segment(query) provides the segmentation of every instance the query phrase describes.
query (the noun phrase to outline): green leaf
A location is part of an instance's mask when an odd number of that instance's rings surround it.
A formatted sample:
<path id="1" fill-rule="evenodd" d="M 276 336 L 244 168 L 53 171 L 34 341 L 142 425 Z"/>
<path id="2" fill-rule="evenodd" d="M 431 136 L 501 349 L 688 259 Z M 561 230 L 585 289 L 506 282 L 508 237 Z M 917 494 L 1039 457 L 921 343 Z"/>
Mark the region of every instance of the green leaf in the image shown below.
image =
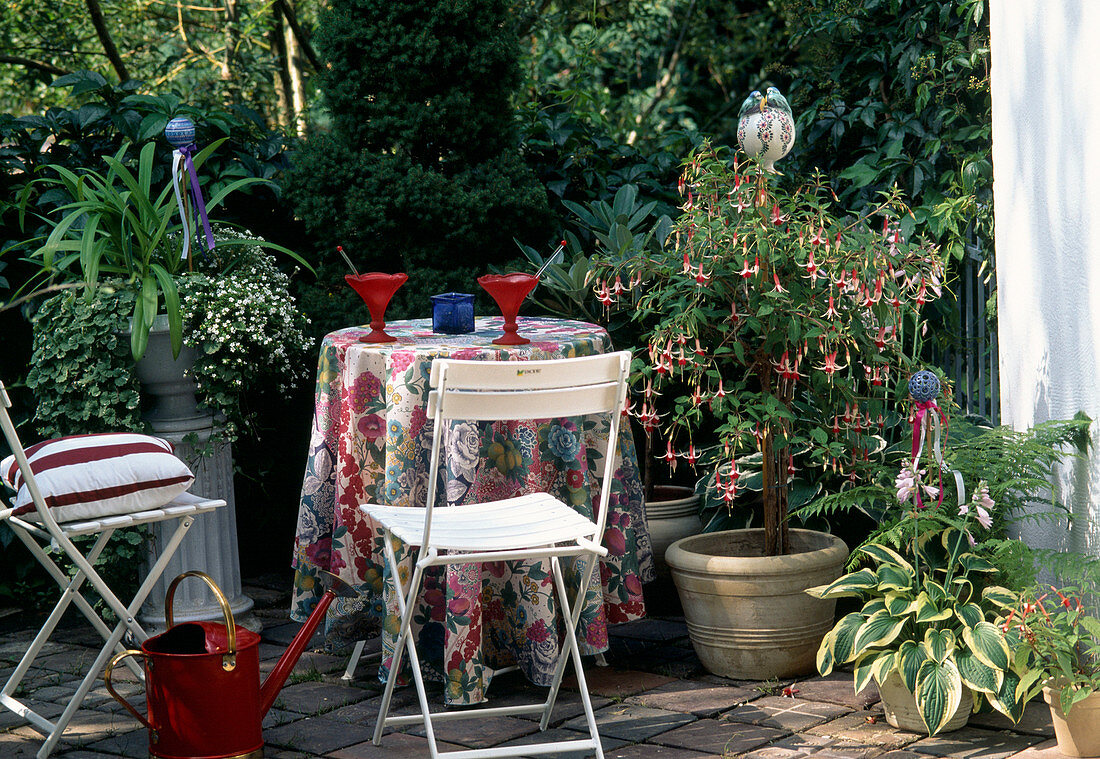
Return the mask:
<path id="1" fill-rule="evenodd" d="M 895 671 L 898 660 L 898 653 L 890 651 L 881 654 L 876 658 L 873 673 L 876 681 L 881 685 L 891 673 Z"/>
<path id="2" fill-rule="evenodd" d="M 924 648 L 914 641 L 906 640 L 900 645 L 898 651 L 898 668 L 906 688 L 915 693 L 917 676 L 921 666 L 927 659 Z"/>
<path id="3" fill-rule="evenodd" d="M 956 642 L 954 633 L 949 630 L 928 629 L 925 633 L 923 644 L 927 655 L 930 660 L 939 663 L 950 657 L 954 650 Z"/>
<path id="4" fill-rule="evenodd" d="M 916 609 L 916 601 L 906 594 L 896 591 L 892 591 L 886 594 L 885 601 L 886 610 L 894 617 L 900 617 Z"/>
<path id="5" fill-rule="evenodd" d="M 911 574 L 915 571 L 911 564 L 899 554 L 895 551 L 887 546 L 876 544 L 868 544 L 859 549 L 861 552 L 883 565 L 896 565 Z"/>
<path id="6" fill-rule="evenodd" d="M 914 693 L 921 716 L 931 736 L 937 734 L 952 718 L 961 701 L 962 693 L 962 682 L 957 668 L 950 659 L 942 662 L 926 661 L 921 665 L 916 678 L 916 689 Z"/>
<path id="7" fill-rule="evenodd" d="M 958 561 L 967 572 L 993 573 L 998 571 L 996 567 L 986 559 L 974 554 L 967 553 L 959 557 Z"/>
<path id="8" fill-rule="evenodd" d="M 962 622 L 965 627 L 972 627 L 980 622 L 984 620 L 984 614 L 979 606 L 973 603 L 969 603 L 956 607 L 954 611 L 956 617 Z"/>
<path id="9" fill-rule="evenodd" d="M 833 652 L 833 632 L 831 629 L 823 638 L 818 650 L 816 658 L 816 664 L 818 672 L 823 676 L 830 674 L 835 666 L 835 660 Z"/>
<path id="10" fill-rule="evenodd" d="M 1003 676 L 1001 672 L 995 670 L 982 662 L 970 652 L 965 650 L 960 650 L 955 653 L 954 659 L 964 684 L 973 690 L 995 695 L 1000 687 Z"/>
<path id="11" fill-rule="evenodd" d="M 1018 595 L 1007 589 L 999 586 L 989 586 L 982 591 L 982 598 L 999 607 L 1005 609 L 1010 609 L 1015 607 L 1018 601 Z"/>
<path id="12" fill-rule="evenodd" d="M 865 621 L 857 632 L 853 646 L 853 653 L 856 655 L 870 648 L 886 646 L 894 640 L 900 632 L 906 620 L 905 618 L 895 618 L 885 611 L 881 611 L 874 614 Z"/>
<path id="13" fill-rule="evenodd" d="M 804 591 L 813 596 L 824 599 L 851 596 L 861 596 L 862 592 L 875 587 L 877 583 L 877 578 L 874 571 L 869 568 L 864 568 L 856 572 L 845 575 L 828 585 L 811 588 Z"/>
<path id="14" fill-rule="evenodd" d="M 876 575 L 878 581 L 877 586 L 880 591 L 897 590 L 908 590 L 912 588 L 914 578 L 913 574 L 898 566 L 890 564 L 884 564 L 878 568 Z"/>
<path id="15" fill-rule="evenodd" d="M 854 653 L 854 641 L 866 618 L 863 614 L 854 611 L 841 619 L 831 632 L 833 638 L 832 649 L 833 657 L 836 663 L 841 664 L 850 661 Z"/>
<path id="16" fill-rule="evenodd" d="M 1025 703 L 1017 697 L 1017 689 L 1021 681 L 1020 677 L 1014 672 L 1010 670 L 1004 672 L 1001 686 L 996 695 L 988 695 L 987 699 L 992 706 L 1015 723 L 1019 722 L 1023 715 Z"/>
<path id="17" fill-rule="evenodd" d="M 988 621 L 982 621 L 971 627 L 964 628 L 962 634 L 965 645 L 974 653 L 977 658 L 988 666 L 1002 671 L 1008 669 L 1010 657 L 1009 650 L 1000 629 Z"/>
<path id="18" fill-rule="evenodd" d="M 918 623 L 929 623 L 943 620 L 952 616 L 952 610 L 949 608 L 940 608 L 938 604 L 931 599 L 927 591 L 921 591 L 914 602 L 916 606 L 916 614 L 915 618 Z"/>
<path id="19" fill-rule="evenodd" d="M 876 663 L 881 654 L 872 653 L 861 658 L 856 664 L 853 675 L 854 685 L 854 689 L 857 694 L 863 691 L 871 681 Z"/>

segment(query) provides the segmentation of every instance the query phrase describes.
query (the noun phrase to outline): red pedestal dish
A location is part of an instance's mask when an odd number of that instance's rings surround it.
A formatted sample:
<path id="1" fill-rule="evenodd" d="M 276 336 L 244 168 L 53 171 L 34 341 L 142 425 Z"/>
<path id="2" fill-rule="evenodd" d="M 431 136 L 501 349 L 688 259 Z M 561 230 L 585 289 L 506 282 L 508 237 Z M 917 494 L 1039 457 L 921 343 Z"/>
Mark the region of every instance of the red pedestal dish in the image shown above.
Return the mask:
<path id="1" fill-rule="evenodd" d="M 500 345 L 520 345 L 530 343 L 528 339 L 519 335 L 516 319 L 520 305 L 538 282 L 538 277 L 524 273 L 510 273 L 505 275 L 490 274 L 479 277 L 478 282 L 493 298 L 500 308 L 504 319 L 504 334 L 491 342 Z"/>
<path id="2" fill-rule="evenodd" d="M 371 343 L 393 342 L 397 339 L 384 332 L 385 323 L 384 319 L 385 311 L 392 296 L 409 279 L 405 273 L 391 274 L 372 272 L 364 274 L 345 275 L 345 279 L 367 305 L 371 315 L 370 327 L 372 331 L 367 335 L 360 338 L 360 342 Z"/>

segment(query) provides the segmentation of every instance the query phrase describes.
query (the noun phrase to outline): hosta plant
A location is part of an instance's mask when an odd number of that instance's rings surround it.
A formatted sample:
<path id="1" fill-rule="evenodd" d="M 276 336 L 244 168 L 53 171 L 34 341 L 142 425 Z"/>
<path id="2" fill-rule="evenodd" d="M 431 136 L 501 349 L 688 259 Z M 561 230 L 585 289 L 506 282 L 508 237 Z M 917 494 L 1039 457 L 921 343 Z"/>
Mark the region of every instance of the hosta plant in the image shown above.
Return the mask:
<path id="1" fill-rule="evenodd" d="M 823 639 L 817 658 L 818 669 L 824 676 L 840 665 L 852 665 L 857 693 L 875 679 L 880 685 L 895 672 L 913 695 L 928 733 L 934 735 L 946 725 L 960 704 L 964 687 L 1016 722 L 1023 712 L 1019 689 L 1021 679 L 1013 667 L 1013 656 L 1002 626 L 1004 607 L 1015 600 L 1015 594 L 995 584 L 996 569 L 982 554 L 980 541 L 988 529 L 993 504 L 981 485 L 970 500 L 960 506 L 937 502 L 938 488 L 920 481 L 920 473 L 907 468 L 899 478 L 899 493 L 906 501 L 924 489 L 924 507 L 915 507 L 890 531 L 853 552 L 853 557 L 865 559 L 869 564 L 829 584 L 806 591 L 819 598 L 860 597 L 864 607 L 843 617 Z"/>
<path id="2" fill-rule="evenodd" d="M 671 464 L 680 459 L 711 473 L 708 490 L 728 506 L 742 490 L 742 457 L 758 453 L 766 555 L 788 553 L 787 520 L 791 479 L 797 471 L 830 469 L 848 476 L 882 446 L 877 438 L 888 417 L 892 391 L 908 374 L 921 329 L 920 309 L 940 292 L 943 260 L 933 247 L 902 239 L 900 220 L 908 211 L 894 192 L 859 216 L 838 215 L 829 182 L 820 174 L 801 184 L 768 174 L 750 160 L 739 162 L 705 144 L 687 157 L 681 182 L 684 203 L 668 243 L 659 250 L 642 249 L 622 258 L 610 257 L 596 285 L 598 299 L 610 308 L 626 310 L 640 327 L 644 343 L 634 366 L 638 394 L 631 411 L 647 430 L 658 429 L 667 447 L 658 453 Z"/>

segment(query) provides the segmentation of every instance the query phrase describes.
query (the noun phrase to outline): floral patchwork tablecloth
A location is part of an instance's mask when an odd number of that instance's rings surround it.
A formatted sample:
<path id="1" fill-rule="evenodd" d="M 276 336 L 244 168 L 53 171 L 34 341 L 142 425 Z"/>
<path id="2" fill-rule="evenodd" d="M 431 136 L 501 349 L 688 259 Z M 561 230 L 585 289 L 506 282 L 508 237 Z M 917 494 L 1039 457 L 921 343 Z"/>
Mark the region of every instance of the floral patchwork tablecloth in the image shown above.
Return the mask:
<path id="1" fill-rule="evenodd" d="M 490 341 L 501 334 L 501 317 L 477 318 L 475 332 L 463 335 L 432 334 L 430 319 L 389 323 L 385 330 L 398 340 L 384 345 L 359 343 L 367 328 L 348 328 L 326 335 L 320 352 L 314 420 L 296 533 L 292 617 L 304 621 L 321 595 L 317 569 L 333 572 L 362 592 L 361 600 L 336 599 L 327 615 L 326 634 L 333 647 L 382 631 L 384 681 L 398 630 L 396 600 L 387 592 L 381 530 L 358 509 L 364 503 L 423 506 L 426 496 L 432 431 L 426 412 L 430 364 L 435 357 L 484 360 L 538 360 L 590 355 L 611 349 L 606 331 L 595 325 L 569 320 L 520 318 L 520 334 L 532 340 L 527 346 L 495 346 Z M 549 565 L 543 562 L 504 562 L 439 568 L 426 578 L 413 625 L 426 676 L 444 682 L 446 703 L 469 704 L 483 702 L 490 669 L 517 663 L 533 683 L 548 684 L 560 649 Z M 439 496 L 446 506 L 503 499 L 529 492 L 548 491 L 590 517 L 598 496 L 610 422 L 605 416 L 504 423 L 453 423 L 445 432 L 445 485 Z M 578 632 L 584 654 L 607 650 L 607 624 L 643 617 L 642 584 L 653 578 L 652 554 L 642 506 L 642 487 L 629 426 L 623 426 L 604 542 L 610 554 L 601 564 L 602 595 L 593 579 Z M 408 550 L 398 551 L 403 581 L 412 575 Z M 580 579 L 568 562 L 562 562 L 569 583 Z"/>

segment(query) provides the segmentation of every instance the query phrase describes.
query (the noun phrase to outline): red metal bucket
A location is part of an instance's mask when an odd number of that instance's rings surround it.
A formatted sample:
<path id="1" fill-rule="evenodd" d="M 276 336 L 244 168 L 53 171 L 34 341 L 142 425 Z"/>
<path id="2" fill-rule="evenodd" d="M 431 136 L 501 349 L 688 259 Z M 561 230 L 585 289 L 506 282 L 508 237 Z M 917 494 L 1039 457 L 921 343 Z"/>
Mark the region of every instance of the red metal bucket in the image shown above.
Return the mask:
<path id="1" fill-rule="evenodd" d="M 149 755 L 155 759 L 259 759 L 263 754 L 261 696 L 258 650 L 260 636 L 235 624 L 226 598 L 210 577 L 199 571 L 189 571 L 174 579 L 169 587 L 166 598 L 166 632 L 148 639 L 139 650 L 129 650 L 116 655 L 107 666 L 105 680 L 107 690 L 149 729 Z M 199 577 L 210 587 L 222 607 L 225 623 L 200 622 L 172 623 L 172 604 L 177 583 L 188 577 Z M 114 690 L 111 676 L 113 668 L 127 656 L 142 657 L 145 667 L 148 717 L 143 716 Z"/>

